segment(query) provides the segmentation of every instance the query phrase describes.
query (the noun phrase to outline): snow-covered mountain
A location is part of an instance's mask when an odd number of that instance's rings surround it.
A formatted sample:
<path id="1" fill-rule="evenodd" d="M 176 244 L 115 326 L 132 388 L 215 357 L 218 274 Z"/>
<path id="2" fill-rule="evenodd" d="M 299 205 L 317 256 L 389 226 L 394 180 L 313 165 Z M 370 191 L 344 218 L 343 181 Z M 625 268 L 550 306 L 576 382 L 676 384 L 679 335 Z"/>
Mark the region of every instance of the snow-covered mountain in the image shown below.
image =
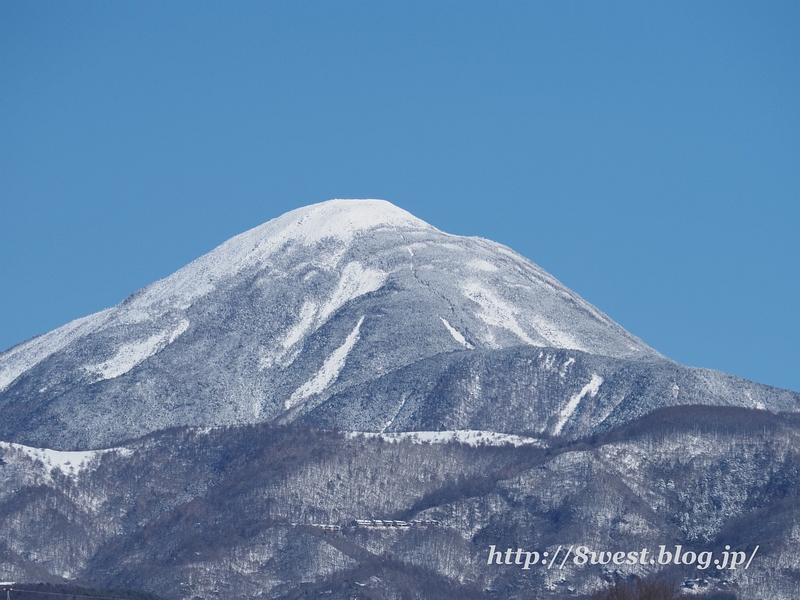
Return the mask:
<path id="1" fill-rule="evenodd" d="M 107 588 L 144 589 L 170 599 L 233 598 L 581 598 L 617 577 L 674 577 L 705 591 L 791 600 L 800 577 L 799 394 L 672 362 L 637 339 L 531 262 L 496 242 L 445 234 L 385 201 L 336 200 L 296 210 L 236 237 L 179 271 L 137 292 L 118 306 L 77 321 L 0 353 L 0 581 L 72 581 Z M 522 571 L 517 564 L 486 564 L 489 547 L 555 552 L 584 544 L 615 551 L 680 545 L 692 551 L 759 553 L 753 569 L 699 571 L 692 565 L 600 564 Z"/>
<path id="2" fill-rule="evenodd" d="M 68 450 L 96 448 L 175 425 L 210 426 L 302 419 L 321 425 L 353 430 L 492 429 L 503 432 L 581 433 L 616 422 L 607 418 L 625 407 L 625 393 L 609 394 L 621 377 L 630 379 L 631 362 L 666 371 L 681 370 L 530 261 L 498 243 L 443 233 L 394 205 L 382 200 L 333 200 L 290 212 L 231 239 L 167 278 L 142 289 L 117 306 L 73 322 L 0 353 L 0 439 Z M 733 393 L 723 403 L 791 410 L 798 398 L 744 382 L 731 384 L 713 374 L 683 374 L 650 391 L 656 396 L 628 415 L 635 417 L 660 404 L 696 402 L 697 388 L 677 381 L 689 379 Z M 599 396 L 598 407 L 577 429 L 571 421 L 583 398 Z M 499 388 L 482 385 L 490 373 L 505 373 Z M 510 406 L 525 405 L 523 418 Z"/>

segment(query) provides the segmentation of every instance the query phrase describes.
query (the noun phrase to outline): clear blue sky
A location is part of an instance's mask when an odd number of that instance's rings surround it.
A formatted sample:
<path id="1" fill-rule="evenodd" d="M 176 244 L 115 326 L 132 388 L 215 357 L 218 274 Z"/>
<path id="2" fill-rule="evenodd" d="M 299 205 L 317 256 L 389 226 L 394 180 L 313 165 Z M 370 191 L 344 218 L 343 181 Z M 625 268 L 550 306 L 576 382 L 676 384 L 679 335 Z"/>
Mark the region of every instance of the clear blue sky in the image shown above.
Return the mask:
<path id="1" fill-rule="evenodd" d="M 120 301 L 135 290 L 170 273 L 234 235 L 297 207 L 336 197 L 375 197 L 389 200 L 447 232 L 492 238 L 527 256 L 660 352 L 684 364 L 715 368 L 764 383 L 800 391 L 800 5 L 796 2 L 377 2 L 45 2 L 5 0 L 0 11 L 0 350 Z"/>

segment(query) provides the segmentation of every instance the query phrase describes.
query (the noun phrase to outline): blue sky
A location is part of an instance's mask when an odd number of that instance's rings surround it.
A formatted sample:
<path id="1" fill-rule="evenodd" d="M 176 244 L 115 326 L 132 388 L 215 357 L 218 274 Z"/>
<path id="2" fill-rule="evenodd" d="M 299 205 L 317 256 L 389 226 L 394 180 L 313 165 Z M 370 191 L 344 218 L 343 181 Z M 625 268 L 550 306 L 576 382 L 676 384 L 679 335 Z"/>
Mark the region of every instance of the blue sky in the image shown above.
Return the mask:
<path id="1" fill-rule="evenodd" d="M 800 235 L 800 5 L 795 2 L 404 2 L 2 2 L 0 15 L 0 350 L 116 303 L 139 288 L 170 273 L 234 235 L 299 206 L 334 198 L 386 198 L 446 232 L 492 238 L 527 256 L 660 352 L 684 364 L 715 368 L 764 383 L 800 391 Z"/>

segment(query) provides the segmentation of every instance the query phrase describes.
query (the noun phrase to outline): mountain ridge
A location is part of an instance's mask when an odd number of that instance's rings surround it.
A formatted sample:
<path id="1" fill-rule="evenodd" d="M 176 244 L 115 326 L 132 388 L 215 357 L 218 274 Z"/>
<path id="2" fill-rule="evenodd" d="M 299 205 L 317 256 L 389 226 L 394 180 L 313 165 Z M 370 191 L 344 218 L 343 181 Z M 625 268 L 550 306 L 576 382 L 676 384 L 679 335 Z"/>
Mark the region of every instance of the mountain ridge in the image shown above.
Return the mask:
<path id="1" fill-rule="evenodd" d="M 670 371 L 672 363 L 530 261 L 506 247 L 486 239 L 446 234 L 387 202 L 378 200 L 333 200 L 295 210 L 234 237 L 169 276 L 134 293 L 117 306 L 79 319 L 0 354 L 0 439 L 35 446 L 50 444 L 61 450 L 85 450 L 113 445 L 116 441 L 173 426 L 216 426 L 299 419 L 355 431 L 368 421 L 373 432 L 403 421 L 409 429 L 494 429 L 499 433 L 519 434 L 523 426 L 578 436 L 619 423 L 591 420 L 579 428 L 574 425 L 590 401 L 616 407 L 632 398 L 607 398 L 613 382 L 599 371 L 620 372 L 622 361 L 635 373 L 639 359 L 662 361 L 659 369 Z M 506 356 L 510 362 L 488 358 L 516 390 L 510 393 L 528 415 L 519 421 L 509 411 L 504 422 L 478 416 L 503 411 L 504 394 L 488 397 L 455 372 L 449 374 L 447 366 L 458 353 Z M 709 374 L 704 382 L 697 376 L 681 398 L 668 390 L 647 400 L 643 395 L 631 413 L 639 416 L 646 407 L 677 403 L 705 403 L 710 388 L 730 389 L 723 374 Z M 767 393 L 758 388 L 751 404 L 784 411 L 792 403 L 783 392 Z M 564 351 L 556 378 L 552 365 L 538 360 L 532 348 Z M 573 372 L 588 354 L 609 364 L 594 372 Z M 457 423 L 436 406 L 449 402 L 463 418 Z M 365 390 L 370 406 L 351 392 L 371 388 L 384 390 L 380 398 Z M 437 380 L 444 395 L 435 400 L 424 389 Z M 733 390 L 725 400 L 740 406 L 749 401 Z M 536 366 L 519 365 L 515 353 Z M 442 415 L 436 420 L 422 415 L 419 410 Z"/>
<path id="2" fill-rule="evenodd" d="M 234 238 L 173 274 L 132 295 L 120 304 L 0 353 L 0 578 L 144 589 L 172 599 L 331 597 L 566 598 L 582 600 L 615 579 L 670 576 L 690 589 L 789 600 L 796 597 L 800 532 L 800 395 L 710 370 L 687 367 L 663 357 L 531 262 L 494 241 L 448 235 L 383 202 L 336 201 L 299 209 Z M 601 551 L 682 547 L 694 559 L 698 552 L 758 554 L 753 569 L 699 571 L 694 565 L 566 563 L 557 569 L 486 563 L 493 547 L 555 553 L 579 545 Z"/>

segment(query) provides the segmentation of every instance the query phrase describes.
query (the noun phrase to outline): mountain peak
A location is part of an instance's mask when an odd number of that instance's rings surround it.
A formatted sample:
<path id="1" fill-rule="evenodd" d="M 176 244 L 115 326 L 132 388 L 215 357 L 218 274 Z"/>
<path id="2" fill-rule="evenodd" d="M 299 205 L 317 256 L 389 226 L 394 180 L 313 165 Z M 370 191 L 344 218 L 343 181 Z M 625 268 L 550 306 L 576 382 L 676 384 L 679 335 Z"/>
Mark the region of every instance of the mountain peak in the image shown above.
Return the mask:
<path id="1" fill-rule="evenodd" d="M 255 229 L 259 233 L 267 233 L 273 235 L 279 231 L 279 237 L 301 242 L 310 245 L 328 238 L 333 238 L 347 243 L 351 241 L 356 234 L 371 229 L 386 228 L 434 230 L 433 227 L 404 210 L 385 200 L 373 199 L 334 199 L 294 210 Z"/>
<path id="2" fill-rule="evenodd" d="M 0 407 L 21 417 L 0 423 L 0 431 L 23 443 L 54 436 L 46 424 L 49 417 L 65 424 L 59 443 L 62 447 L 93 447 L 174 425 L 210 426 L 294 418 L 330 411 L 339 427 L 383 429 L 408 426 L 418 403 L 390 394 L 366 413 L 350 405 L 334 410 L 335 396 L 397 376 L 413 378 L 397 389 L 424 387 L 433 375 L 418 376 L 416 370 L 447 363 L 452 353 L 475 352 L 477 357 L 516 347 L 555 348 L 614 358 L 656 358 L 661 356 L 527 259 L 489 240 L 448 235 L 384 200 L 334 200 L 299 208 L 234 237 L 168 277 L 143 288 L 116 307 L 79 320 L 0 354 Z M 552 357 L 533 355 L 562 381 L 578 358 L 565 355 L 557 368 Z M 484 384 L 476 380 L 456 395 L 465 399 L 479 396 Z M 573 404 L 558 426 L 568 430 Z"/>
<path id="3" fill-rule="evenodd" d="M 150 313 L 154 307 L 159 313 L 166 307 L 188 307 L 197 299 L 215 289 L 220 282 L 231 278 L 249 268 L 262 268 L 272 263 L 287 246 L 311 247 L 330 240 L 340 248 L 337 252 L 328 252 L 334 257 L 340 256 L 359 234 L 371 230 L 387 229 L 439 233 L 437 229 L 387 201 L 374 199 L 334 199 L 293 210 L 232 238 L 165 279 L 156 282 L 137 293 L 132 308 L 139 309 L 146 306 Z"/>

